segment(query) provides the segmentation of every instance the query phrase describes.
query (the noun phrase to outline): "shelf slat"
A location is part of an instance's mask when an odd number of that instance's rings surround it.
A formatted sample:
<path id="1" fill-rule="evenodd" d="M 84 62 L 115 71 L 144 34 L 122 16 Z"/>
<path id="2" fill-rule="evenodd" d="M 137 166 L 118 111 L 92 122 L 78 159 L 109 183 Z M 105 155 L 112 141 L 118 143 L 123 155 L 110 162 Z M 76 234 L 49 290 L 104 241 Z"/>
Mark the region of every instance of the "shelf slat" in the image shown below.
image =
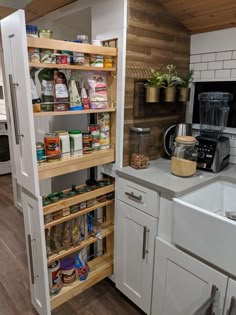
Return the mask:
<path id="1" fill-rule="evenodd" d="M 87 44 L 76 43 L 67 41 L 66 42 L 61 40 L 49 39 L 39 38 L 27 37 L 27 41 L 28 47 L 41 48 L 46 49 L 61 50 L 65 50 L 74 52 L 78 52 L 90 54 L 95 54 L 109 56 L 117 56 L 117 48 L 109 47 L 98 46 Z"/>
<path id="2" fill-rule="evenodd" d="M 45 224 L 45 229 L 51 228 L 51 227 L 62 223 L 73 219 L 77 217 L 81 216 L 95 210 L 99 208 L 106 207 L 104 206 L 110 205 L 115 201 L 113 200 L 107 200 L 109 201 L 101 202 L 96 202 L 96 204 L 94 206 L 87 208 L 83 210 L 81 210 L 73 214 L 69 215 L 57 220 L 53 220 L 53 221 L 47 224 Z"/>
<path id="3" fill-rule="evenodd" d="M 33 116 L 36 117 L 40 117 L 57 116 L 75 115 L 80 115 L 93 114 L 107 112 L 115 112 L 116 110 L 116 108 L 108 108 L 104 109 L 96 109 L 84 110 L 68 111 L 50 112 L 39 112 L 33 113 Z"/>
<path id="4" fill-rule="evenodd" d="M 67 199 L 61 200 L 59 201 L 43 207 L 44 216 L 45 215 L 60 210 L 87 200 L 109 193 L 113 192 L 115 189 L 115 185 L 113 184 L 108 186 L 107 186 L 93 190 L 89 192 L 83 193 L 84 194 L 74 196 Z M 68 191 L 63 191 L 66 192 Z"/>
<path id="5" fill-rule="evenodd" d="M 63 158 L 59 161 L 43 163 L 40 165 L 38 167 L 39 180 L 50 178 L 61 175 L 77 171 L 93 167 L 107 163 L 114 162 L 115 158 L 115 153 L 114 149 L 109 149 L 107 150 L 100 150 L 96 152 L 93 152 L 89 154 L 85 154 L 80 157 L 67 157 Z"/>
<path id="6" fill-rule="evenodd" d="M 52 255 L 48 257 L 48 265 L 52 264 L 55 261 L 61 259 L 78 251 L 81 249 L 94 243 L 97 242 L 98 238 L 94 236 L 90 236 L 89 238 L 83 241 L 77 246 L 71 247 L 68 249 L 59 251 L 59 253 L 55 254 Z M 114 232 L 114 225 L 110 225 L 106 227 L 102 227 L 102 231 L 101 236 L 102 239 L 110 235 Z"/>
<path id="7" fill-rule="evenodd" d="M 65 64 L 61 64 L 43 63 L 29 62 L 29 66 L 31 67 L 42 68 L 52 68 L 63 69 L 74 70 L 93 71 L 101 71 L 112 72 L 116 72 L 116 67 L 108 68 L 100 67 L 84 66 Z"/>
<path id="8" fill-rule="evenodd" d="M 100 256 L 94 259 L 88 263 L 91 271 L 90 272 L 87 279 L 84 281 L 76 281 L 71 284 L 71 285 L 63 287 L 60 292 L 60 293 L 56 295 L 51 298 L 51 308 L 54 309 L 60 305 L 64 303 L 75 296 L 79 294 L 100 281 L 107 277 L 111 275 L 113 271 L 113 259 L 109 254 L 105 254 L 102 256 Z"/>

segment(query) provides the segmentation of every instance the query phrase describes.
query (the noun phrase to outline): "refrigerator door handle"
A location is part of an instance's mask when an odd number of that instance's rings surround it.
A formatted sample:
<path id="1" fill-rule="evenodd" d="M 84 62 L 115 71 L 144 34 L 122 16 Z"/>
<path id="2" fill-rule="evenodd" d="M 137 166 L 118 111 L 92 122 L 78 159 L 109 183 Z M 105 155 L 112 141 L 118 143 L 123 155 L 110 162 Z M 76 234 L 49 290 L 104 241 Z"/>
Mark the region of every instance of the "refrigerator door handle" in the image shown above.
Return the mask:
<path id="1" fill-rule="evenodd" d="M 16 95 L 15 86 L 19 86 L 18 83 L 14 83 L 12 74 L 9 74 L 10 93 L 11 95 L 12 104 L 13 118 L 14 122 L 15 138 L 16 144 L 19 145 L 20 143 L 20 137 L 22 137 L 25 135 L 21 134 L 20 135 L 19 120 L 17 109 L 17 99 Z"/>

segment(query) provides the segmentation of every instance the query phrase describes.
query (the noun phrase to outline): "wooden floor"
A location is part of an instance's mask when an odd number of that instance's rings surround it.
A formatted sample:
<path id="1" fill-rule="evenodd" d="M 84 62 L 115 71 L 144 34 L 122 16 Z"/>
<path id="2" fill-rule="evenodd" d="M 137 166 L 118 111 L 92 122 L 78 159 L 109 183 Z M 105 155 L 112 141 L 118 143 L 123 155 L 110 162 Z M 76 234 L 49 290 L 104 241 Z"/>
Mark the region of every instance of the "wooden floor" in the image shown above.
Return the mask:
<path id="1" fill-rule="evenodd" d="M 13 206 L 12 195 L 11 176 L 3 174 L 0 178 L 0 315 L 35 315 L 37 314 L 31 305 L 28 281 L 28 275 L 25 242 L 24 235 L 23 218 L 19 211 Z M 109 280 L 104 280 L 95 286 L 89 289 L 79 296 L 72 299 L 68 302 L 53 311 L 51 315 L 133 315 L 144 314 L 119 293 L 119 292 Z"/>

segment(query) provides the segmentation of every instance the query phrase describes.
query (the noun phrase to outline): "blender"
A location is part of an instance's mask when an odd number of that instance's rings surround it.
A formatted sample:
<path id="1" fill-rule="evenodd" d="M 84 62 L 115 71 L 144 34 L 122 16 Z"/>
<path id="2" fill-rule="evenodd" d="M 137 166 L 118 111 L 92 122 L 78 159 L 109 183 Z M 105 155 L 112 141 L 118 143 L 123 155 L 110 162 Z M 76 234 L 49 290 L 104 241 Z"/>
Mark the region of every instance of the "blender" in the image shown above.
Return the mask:
<path id="1" fill-rule="evenodd" d="M 204 92 L 199 94 L 198 98 L 199 102 L 200 128 L 200 136 L 197 137 L 198 145 L 198 152 L 197 167 L 204 170 L 211 171 L 215 173 L 219 172 L 229 164 L 230 150 L 230 146 L 229 139 L 222 135 L 223 131 L 227 124 L 229 110 L 230 108 L 229 104 L 233 98 L 232 94 L 223 92 Z"/>

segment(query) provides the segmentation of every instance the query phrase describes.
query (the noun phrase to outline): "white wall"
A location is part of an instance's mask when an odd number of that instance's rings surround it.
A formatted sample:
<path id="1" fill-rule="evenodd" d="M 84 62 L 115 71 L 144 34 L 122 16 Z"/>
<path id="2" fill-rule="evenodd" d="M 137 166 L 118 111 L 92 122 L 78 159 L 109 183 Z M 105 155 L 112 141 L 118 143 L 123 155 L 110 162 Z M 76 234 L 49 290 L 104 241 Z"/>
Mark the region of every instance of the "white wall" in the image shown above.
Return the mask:
<path id="1" fill-rule="evenodd" d="M 222 30 L 197 34 L 191 36 L 190 61 L 190 68 L 194 70 L 194 82 L 208 81 L 236 81 L 236 28 Z M 230 138 L 230 162 L 236 164 L 236 128 L 226 128 L 225 134 Z M 191 94 L 190 103 L 187 109 L 186 117 L 187 121 L 191 122 L 192 109 L 193 103 L 194 85 Z"/>

